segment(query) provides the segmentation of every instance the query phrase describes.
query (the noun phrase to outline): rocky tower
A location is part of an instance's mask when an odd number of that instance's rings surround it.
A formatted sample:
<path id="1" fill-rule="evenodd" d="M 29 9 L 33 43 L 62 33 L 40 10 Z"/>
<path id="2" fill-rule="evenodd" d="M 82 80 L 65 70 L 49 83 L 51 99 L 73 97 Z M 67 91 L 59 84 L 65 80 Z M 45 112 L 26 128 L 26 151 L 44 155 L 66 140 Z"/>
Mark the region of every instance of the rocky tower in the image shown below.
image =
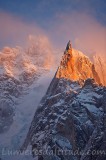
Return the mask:
<path id="1" fill-rule="evenodd" d="M 91 78 L 95 79 L 96 82 L 100 84 L 100 80 L 98 75 L 95 70 L 94 64 L 91 62 L 89 58 L 79 51 L 77 51 L 73 49 L 72 48 L 70 41 L 69 41 L 67 45 L 66 49 L 63 56 L 59 67 L 56 75 L 56 78 L 64 78 L 73 80 L 77 81 L 78 80 L 86 80 L 87 78 Z"/>
<path id="2" fill-rule="evenodd" d="M 105 121 L 106 119 L 106 88 L 95 83 L 95 79 L 99 84 L 99 78 L 95 70 L 93 65 L 87 57 L 80 52 L 76 51 L 71 48 L 70 41 L 67 46 L 61 63 L 47 91 L 47 92 L 43 98 L 40 103 L 33 119 L 27 136 L 25 142 L 22 147 L 22 150 L 26 148 L 30 142 L 32 149 L 33 156 L 38 158 L 38 160 L 106 160 L 106 135 L 105 137 L 106 129 Z M 80 79 L 82 79 L 82 83 L 80 83 Z"/>

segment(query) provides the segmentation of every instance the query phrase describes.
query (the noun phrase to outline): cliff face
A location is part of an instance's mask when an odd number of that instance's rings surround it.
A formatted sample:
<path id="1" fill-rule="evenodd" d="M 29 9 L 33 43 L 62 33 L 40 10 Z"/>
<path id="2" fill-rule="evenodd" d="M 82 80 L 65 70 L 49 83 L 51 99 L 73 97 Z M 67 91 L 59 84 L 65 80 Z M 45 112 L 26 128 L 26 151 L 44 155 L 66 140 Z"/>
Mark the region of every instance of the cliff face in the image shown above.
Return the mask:
<path id="1" fill-rule="evenodd" d="M 90 59 L 81 52 L 79 51 L 75 51 L 77 50 L 72 49 L 70 42 L 70 40 L 67 45 L 66 49 L 62 58 L 59 68 L 57 72 L 56 78 L 64 78 L 73 80 L 77 81 L 78 80 L 86 80 L 87 78 L 91 78 L 95 79 L 96 82 L 100 84 L 100 79 L 97 73 L 96 72 L 94 64 L 90 61 Z"/>
<path id="2" fill-rule="evenodd" d="M 32 148 L 32 152 L 34 156 L 38 158 L 38 160 L 106 160 L 106 154 L 105 150 L 106 146 L 106 135 L 105 137 L 106 129 L 105 121 L 106 119 L 106 88 L 98 85 L 96 82 L 101 83 L 93 65 L 85 55 L 72 49 L 70 43 L 68 43 L 63 57 L 60 65 L 48 89 L 46 94 L 39 105 L 32 122 L 27 136 L 25 142 L 22 147 L 22 150 L 26 148 L 29 143 L 31 144 Z"/>

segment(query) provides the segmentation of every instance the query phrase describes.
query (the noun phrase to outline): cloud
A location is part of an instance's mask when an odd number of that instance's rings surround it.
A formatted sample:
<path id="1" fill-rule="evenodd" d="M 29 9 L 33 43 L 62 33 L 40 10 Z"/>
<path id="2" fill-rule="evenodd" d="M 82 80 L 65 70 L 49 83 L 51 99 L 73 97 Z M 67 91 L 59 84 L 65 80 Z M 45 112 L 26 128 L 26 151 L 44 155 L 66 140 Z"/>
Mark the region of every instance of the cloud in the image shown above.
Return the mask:
<path id="1" fill-rule="evenodd" d="M 34 23 L 28 22 L 23 21 L 22 19 L 18 18 L 15 16 L 2 12 L 0 12 L 0 47 L 6 46 L 6 45 L 14 47 L 17 45 L 21 46 L 25 46 L 29 45 L 26 41 L 29 36 L 31 43 L 35 39 L 34 36 L 39 38 L 41 42 L 40 42 L 42 46 L 41 48 L 47 48 L 52 45 L 52 51 L 51 55 L 54 54 L 56 58 L 57 61 L 60 61 L 63 51 L 59 50 L 62 48 L 64 50 L 69 39 L 70 39 L 74 48 L 79 50 L 83 52 L 88 55 L 91 59 L 94 55 L 98 55 L 103 57 L 104 61 L 106 61 L 106 26 L 105 26 L 97 21 L 94 17 L 89 14 L 84 10 L 84 11 L 69 11 L 64 13 L 56 12 L 56 14 L 50 19 L 46 25 L 47 27 L 43 28 L 36 23 L 36 19 Z M 54 52 L 56 47 L 57 51 L 58 49 L 58 52 Z"/>
<path id="2" fill-rule="evenodd" d="M 36 24 L 36 20 L 34 23 L 28 22 L 23 21 L 21 18 L 14 16 L 10 14 L 8 14 L 4 12 L 0 12 L 0 50 L 6 46 L 10 47 L 14 47 L 19 46 L 23 48 L 23 50 L 28 50 L 28 48 L 34 48 L 33 51 L 34 53 L 34 49 L 39 53 L 39 57 L 45 58 L 45 62 L 46 64 L 49 56 L 49 61 L 50 63 L 52 58 L 53 60 L 53 50 L 52 45 L 48 36 L 44 29 L 43 29 L 39 26 Z"/>
<path id="3" fill-rule="evenodd" d="M 16 17 L 6 13 L 1 12 L 3 13 L 0 13 L 0 42 L 1 52 L 5 53 L 8 52 L 8 57 L 7 54 L 5 60 L 8 64 L 9 63 L 8 60 L 10 56 L 11 62 L 12 60 L 14 64 L 17 60 L 17 56 L 14 55 L 18 53 L 18 57 L 20 60 L 20 62 L 16 65 L 19 66 L 20 66 L 21 60 L 23 64 L 25 60 L 25 67 L 24 67 L 26 70 L 33 67 L 33 65 L 43 67 L 47 69 L 49 69 L 55 65 L 54 62 L 53 50 L 52 45 L 49 38 L 43 29 L 40 27 L 35 23 L 31 24 L 32 23 L 27 23 Z M 19 69 L 19 71 L 16 73 L 19 75 L 21 71 L 20 70 L 18 66 L 18 68 L 14 69 L 14 71 L 13 75 L 17 72 L 15 71 Z M 10 71 L 12 72 L 11 69 L 13 69 L 11 65 Z M 1 56 L 5 56 L 5 54 L 1 54 Z M 27 64 L 26 61 L 27 61 L 31 62 Z M 22 72 L 23 70 L 23 68 L 21 68 Z M 21 47 L 16 47 L 16 46 L 20 46 Z M 12 54 L 13 60 L 11 57 Z M 32 58 L 33 56 L 33 60 Z"/>
<path id="4" fill-rule="evenodd" d="M 101 54 L 105 54 L 106 50 L 106 43 L 105 45 L 106 39 L 106 27 L 102 25 L 95 19 L 91 16 L 87 14 L 84 12 L 75 12 L 70 11 L 69 13 L 56 13 L 56 17 L 55 15 L 48 23 L 48 28 L 46 29 L 47 28 L 44 29 L 37 24 L 35 19 L 34 23 L 25 22 L 21 19 L 13 15 L 2 12 L 0 12 L 0 40 L 1 46 L 9 45 L 11 46 L 20 45 L 22 46 L 26 44 L 27 37 L 30 35 L 42 35 L 47 37 L 49 41 L 52 41 L 53 45 L 57 47 L 58 49 L 61 48 L 65 48 L 66 44 L 69 39 L 72 41 L 72 46 L 75 48 L 87 53 L 91 53 L 97 52 Z"/>
<path id="5" fill-rule="evenodd" d="M 29 34 L 36 35 L 40 34 L 44 34 L 44 32 L 36 23 L 36 22 L 32 24 L 32 23 L 25 22 L 21 19 L 17 17 L 10 14 L 4 13 L 5 12 L 0 12 L 0 44 L 1 42 L 0 47 L 6 46 L 4 45 L 12 46 L 12 47 L 16 45 L 21 45 L 21 46 L 25 45 L 26 40 Z"/>
<path id="6" fill-rule="evenodd" d="M 54 20 L 54 21 L 50 23 L 52 24 L 49 33 L 51 37 L 52 41 L 57 48 L 61 48 L 65 49 L 65 47 L 69 39 L 71 40 L 72 46 L 73 47 L 81 51 L 85 54 L 89 56 L 94 63 L 95 61 L 95 56 L 97 57 L 101 57 L 100 60 L 101 58 L 102 67 L 100 66 L 100 62 L 98 66 L 98 59 L 96 63 L 96 67 L 98 73 L 99 73 L 101 80 L 104 84 L 106 84 L 106 65 L 105 67 L 106 61 L 106 26 L 105 26 L 101 24 L 94 18 L 91 15 L 84 12 L 69 12 L 68 14 L 64 13 L 58 14 L 57 15 Z M 60 56 L 61 58 L 61 55 L 64 53 L 61 53 Z M 103 80 L 103 76 L 104 76 L 104 78 L 105 80 Z M 103 75 L 102 74 L 103 71 Z"/>
<path id="7" fill-rule="evenodd" d="M 75 48 L 85 52 L 85 53 L 96 52 L 101 54 L 105 54 L 106 52 L 106 27 L 102 25 L 98 22 L 92 17 L 91 16 L 84 13 L 76 12 L 72 12 L 74 13 L 63 14 L 65 13 L 58 14 L 55 18 L 54 24 L 52 24 L 52 26 L 50 30 L 50 36 L 51 36 L 54 43 L 57 47 L 65 47 L 66 44 L 69 39 L 72 41 L 72 46 Z"/>

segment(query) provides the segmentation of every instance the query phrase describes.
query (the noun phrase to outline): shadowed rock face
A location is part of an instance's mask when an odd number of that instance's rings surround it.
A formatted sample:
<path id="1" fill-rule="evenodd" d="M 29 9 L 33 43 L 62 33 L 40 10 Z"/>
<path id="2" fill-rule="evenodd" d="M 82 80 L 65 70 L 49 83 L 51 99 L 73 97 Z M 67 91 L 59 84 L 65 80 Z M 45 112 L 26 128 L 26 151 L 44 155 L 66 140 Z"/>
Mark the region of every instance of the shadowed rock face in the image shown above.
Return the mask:
<path id="1" fill-rule="evenodd" d="M 68 47 L 67 45 L 66 50 L 61 63 L 48 89 L 46 94 L 39 105 L 32 122 L 27 136 L 25 142 L 22 147 L 22 150 L 26 148 L 29 142 L 32 146 L 32 151 L 34 156 L 36 157 L 36 151 L 42 151 L 43 153 L 38 156 L 38 160 L 100 160 L 106 160 L 106 155 L 105 151 L 106 146 L 105 142 L 106 138 L 106 127 L 105 123 L 106 117 L 106 87 L 100 86 L 95 82 L 100 82 L 97 73 L 96 73 L 93 65 L 86 56 L 82 55 L 83 54 L 72 50 L 69 45 Z"/>
<path id="2" fill-rule="evenodd" d="M 8 130 L 13 122 L 13 118 L 15 113 L 14 111 L 15 109 L 14 104 L 15 106 L 15 99 L 21 95 L 22 91 L 22 86 L 20 82 L 14 78 L 12 77 L 10 77 L 6 75 L 0 75 L 0 134 Z"/>

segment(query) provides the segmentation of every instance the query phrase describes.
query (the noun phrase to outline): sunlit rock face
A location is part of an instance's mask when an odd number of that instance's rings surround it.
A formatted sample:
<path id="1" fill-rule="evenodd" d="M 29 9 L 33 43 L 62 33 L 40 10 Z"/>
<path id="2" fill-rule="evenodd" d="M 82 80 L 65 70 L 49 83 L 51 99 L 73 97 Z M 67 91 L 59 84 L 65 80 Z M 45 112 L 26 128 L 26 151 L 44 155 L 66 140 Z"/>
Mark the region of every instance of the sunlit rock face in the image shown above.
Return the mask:
<path id="1" fill-rule="evenodd" d="M 45 95 L 40 103 L 33 119 L 26 138 L 25 142 L 20 150 L 25 150 L 29 143 L 30 143 L 32 147 L 32 152 L 35 157 L 39 160 L 106 160 L 106 155 L 105 153 L 106 149 L 106 135 L 105 137 L 106 131 L 106 127 L 105 123 L 106 117 L 106 87 L 99 85 L 100 81 L 98 76 L 93 65 L 88 58 L 80 52 L 73 50 L 71 47 L 70 41 L 67 46 L 61 62 L 59 67 Z"/>
<path id="2" fill-rule="evenodd" d="M 106 86 L 106 56 L 104 55 L 98 54 L 96 54 L 93 56 L 93 60 L 96 70 L 98 73 L 101 80 L 102 84 Z"/>
<path id="3" fill-rule="evenodd" d="M 78 80 L 86 80 L 88 78 L 94 78 L 97 83 L 100 83 L 100 80 L 98 75 L 95 69 L 94 65 L 87 56 L 86 56 L 81 52 L 74 49 L 72 49 L 70 42 L 70 40 L 67 45 L 66 49 L 62 58 L 59 68 L 57 72 L 56 78 L 64 78 L 77 81 Z"/>

